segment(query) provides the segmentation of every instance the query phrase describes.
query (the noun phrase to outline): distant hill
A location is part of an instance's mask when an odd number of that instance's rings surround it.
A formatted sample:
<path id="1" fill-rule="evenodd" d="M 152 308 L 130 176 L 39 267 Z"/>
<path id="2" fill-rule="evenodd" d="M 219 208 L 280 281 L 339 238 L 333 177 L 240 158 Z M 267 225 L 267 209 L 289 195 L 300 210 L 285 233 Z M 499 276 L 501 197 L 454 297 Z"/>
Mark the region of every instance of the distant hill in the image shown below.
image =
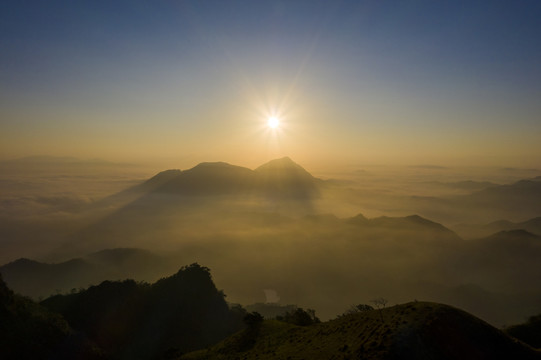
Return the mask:
<path id="1" fill-rule="evenodd" d="M 432 196 L 428 194 L 407 196 L 402 199 L 396 198 L 390 204 L 397 207 L 408 210 L 439 221 L 444 221 L 448 224 L 488 223 L 494 219 L 506 219 L 516 221 L 516 219 L 527 219 L 538 217 L 541 213 L 541 181 L 536 178 L 517 181 L 511 184 L 488 186 L 488 187 L 461 195 L 455 194 Z M 471 234 L 461 225 L 453 227 L 461 234 L 468 238 L 488 235 L 488 233 L 481 233 Z M 464 187 L 460 192 L 469 192 Z M 476 186 L 471 186 L 472 190 Z"/>
<path id="2" fill-rule="evenodd" d="M 448 252 L 442 264 L 448 266 L 448 271 L 453 271 L 455 277 L 464 279 L 473 284 L 481 284 L 494 291 L 515 291 L 522 292 L 526 289 L 538 291 L 537 287 L 532 285 L 541 277 L 541 268 L 538 263 L 541 258 L 541 237 L 523 230 L 512 230 L 510 231 L 502 231 L 483 238 L 464 241 L 456 248 Z"/>
<path id="3" fill-rule="evenodd" d="M 269 196 L 279 196 L 291 198 L 310 198 L 319 195 L 318 185 L 323 181 L 314 177 L 299 165 L 294 162 L 288 157 L 273 160 L 255 169 L 256 177 L 256 187 L 262 190 Z"/>
<path id="4" fill-rule="evenodd" d="M 141 184 L 133 188 L 132 190 L 137 190 L 143 192 L 152 191 L 160 187 L 178 177 L 183 171 L 176 169 L 172 169 L 170 170 L 166 170 L 159 173 L 154 176 Z"/>
<path id="5" fill-rule="evenodd" d="M 119 248 L 115 249 L 106 249 L 86 256 L 58 263 L 50 264 L 22 258 L 4 265 L 0 267 L 0 272 L 9 286 L 16 292 L 33 298 L 46 297 L 58 292 L 67 292 L 98 283 L 108 279 L 113 280 L 132 278 L 143 280 L 155 280 L 172 269 L 172 265 L 164 258 L 142 249 L 126 248 Z"/>
<path id="6" fill-rule="evenodd" d="M 220 343 L 208 349 L 184 355 L 178 358 L 183 360 L 214 359 L 226 360 L 233 359 L 382 359 L 390 360 L 415 359 L 475 360 L 482 359 L 541 359 L 541 354 L 505 334 L 501 331 L 465 312 L 449 306 L 434 303 L 416 302 L 378 310 L 369 310 L 346 315 L 325 323 L 306 326 L 297 326 L 273 320 L 266 320 L 258 327 L 249 328 L 228 338 Z"/>
<path id="7" fill-rule="evenodd" d="M 348 223 L 357 226 L 363 229 L 385 229 L 390 232 L 396 232 L 402 236 L 407 235 L 404 233 L 414 233 L 418 236 L 435 235 L 434 238 L 443 239 L 443 238 L 448 239 L 461 240 L 460 237 L 451 230 L 440 224 L 424 218 L 418 215 L 412 215 L 404 217 L 389 217 L 385 216 L 369 219 L 360 214 L 345 221 Z"/>
<path id="8" fill-rule="evenodd" d="M 429 194 L 407 196 L 400 206 L 404 208 L 430 218 L 449 223 L 465 224 L 475 222 L 483 222 L 487 223 L 493 219 L 525 219 L 537 217 L 541 214 L 541 181 L 537 178 L 521 180 L 510 184 L 500 185 L 472 182 L 460 182 L 447 186 L 455 192 L 460 190 L 463 194 L 453 194 L 433 196 Z M 400 203 L 400 198 L 393 201 Z M 435 183 L 426 183 L 430 185 Z"/>
<path id="9" fill-rule="evenodd" d="M 215 162 L 213 163 L 202 163 L 188 170 L 183 171 L 172 177 L 153 191 L 194 196 L 208 196 L 232 194 L 251 191 L 253 184 L 254 173 L 250 169 L 221 162 Z"/>
<path id="10" fill-rule="evenodd" d="M 100 276 L 96 274 L 101 270 L 90 263 L 82 259 L 74 259 L 64 262 L 56 264 L 48 264 L 24 258 L 21 258 L 0 267 L 0 272 L 9 286 L 16 292 L 27 296 L 31 296 L 35 299 L 51 295 L 57 291 L 68 291 L 73 288 L 77 288 L 91 283 Z"/>
<path id="11" fill-rule="evenodd" d="M 478 206 L 497 207 L 504 209 L 517 209 L 521 211 L 528 210 L 534 212 L 541 213 L 541 181 L 535 177 L 535 179 L 521 180 L 512 184 L 502 185 L 490 187 L 473 193 L 469 195 L 462 197 L 461 201 Z"/>
<path id="12" fill-rule="evenodd" d="M 514 222 L 506 220 L 500 220 L 485 224 L 460 224 L 453 227 L 458 232 L 468 238 L 485 237 L 491 234 L 502 231 L 519 230 L 524 230 L 536 235 L 541 236 L 541 217 L 537 217 L 521 222 Z"/>
<path id="13" fill-rule="evenodd" d="M 483 241 L 488 242 L 497 243 L 503 246 L 514 245 L 519 241 L 540 241 L 541 237 L 522 229 L 516 229 L 518 230 L 500 231 L 485 238 Z"/>
<path id="14" fill-rule="evenodd" d="M 284 207 L 300 209 L 304 212 L 311 210 L 310 204 L 319 194 L 319 188 L 329 183 L 314 177 L 288 157 L 270 161 L 254 170 L 222 162 L 203 162 L 187 170 L 171 169 L 160 172 L 149 179 L 118 192 L 87 204 L 77 204 L 83 212 L 103 212 L 118 218 L 135 209 L 135 216 L 142 215 L 146 216 L 169 211 L 170 208 L 176 209 L 217 200 L 239 201 L 248 199 L 262 201 L 273 206 L 280 205 Z M 48 162 L 46 157 L 45 164 L 70 164 L 78 159 L 66 158 L 59 159 L 53 158 Z M 141 209 L 150 209 L 148 213 L 141 214 Z M 94 162 L 82 162 L 82 164 L 94 164 Z M 29 161 L 34 161 L 32 157 Z M 25 159 L 22 164 L 26 164 Z"/>

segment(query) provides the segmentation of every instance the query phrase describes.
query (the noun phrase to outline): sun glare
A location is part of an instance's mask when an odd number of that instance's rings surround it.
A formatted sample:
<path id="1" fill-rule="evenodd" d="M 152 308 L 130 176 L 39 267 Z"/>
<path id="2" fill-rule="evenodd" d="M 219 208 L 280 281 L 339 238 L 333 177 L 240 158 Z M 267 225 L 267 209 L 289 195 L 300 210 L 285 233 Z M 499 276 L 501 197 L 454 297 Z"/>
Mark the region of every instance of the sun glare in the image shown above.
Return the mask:
<path id="1" fill-rule="evenodd" d="M 279 119 L 275 117 L 269 117 L 267 123 L 267 124 L 270 128 L 275 129 L 279 127 Z"/>

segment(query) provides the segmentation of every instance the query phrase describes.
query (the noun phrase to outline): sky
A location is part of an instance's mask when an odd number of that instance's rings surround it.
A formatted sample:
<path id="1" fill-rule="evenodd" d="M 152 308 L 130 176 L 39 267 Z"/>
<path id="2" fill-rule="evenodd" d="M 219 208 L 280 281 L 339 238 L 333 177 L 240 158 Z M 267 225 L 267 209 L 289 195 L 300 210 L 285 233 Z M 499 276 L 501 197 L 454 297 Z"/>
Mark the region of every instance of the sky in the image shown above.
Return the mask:
<path id="1" fill-rule="evenodd" d="M 265 1 L 143 0 L 41 1 L 5 0 L 0 3 L 0 160 L 35 155 L 71 156 L 119 161 L 152 161 L 160 159 L 175 162 L 223 161 L 253 167 L 273 158 L 289 156 L 301 164 L 332 163 L 382 163 L 520 166 L 541 166 L 541 1 L 362 1 Z M 265 125 L 269 116 L 280 118 L 280 126 L 274 130 Z"/>

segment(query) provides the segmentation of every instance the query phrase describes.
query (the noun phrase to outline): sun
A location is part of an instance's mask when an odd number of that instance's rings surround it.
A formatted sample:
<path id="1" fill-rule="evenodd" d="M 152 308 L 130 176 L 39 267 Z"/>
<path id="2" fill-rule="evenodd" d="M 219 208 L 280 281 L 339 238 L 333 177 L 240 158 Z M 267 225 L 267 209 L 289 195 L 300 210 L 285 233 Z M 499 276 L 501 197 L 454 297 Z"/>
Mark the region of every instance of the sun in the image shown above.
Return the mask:
<path id="1" fill-rule="evenodd" d="M 280 123 L 279 119 L 276 117 L 273 116 L 268 118 L 267 123 L 268 127 L 272 129 L 276 129 L 279 127 Z"/>

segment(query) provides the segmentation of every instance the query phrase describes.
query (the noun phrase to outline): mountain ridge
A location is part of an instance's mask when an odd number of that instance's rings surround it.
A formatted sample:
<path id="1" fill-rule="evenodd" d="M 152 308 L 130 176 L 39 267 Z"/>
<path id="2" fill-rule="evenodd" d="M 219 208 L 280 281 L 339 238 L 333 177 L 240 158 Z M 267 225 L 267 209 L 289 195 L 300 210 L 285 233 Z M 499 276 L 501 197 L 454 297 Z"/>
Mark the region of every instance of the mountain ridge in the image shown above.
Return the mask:
<path id="1" fill-rule="evenodd" d="M 525 230 L 536 235 L 541 236 L 541 217 L 535 217 L 524 221 L 516 222 L 505 220 L 498 220 L 485 224 L 459 224 L 454 226 L 458 232 L 466 234 L 470 238 L 476 238 L 485 237 L 498 232 L 503 231 L 519 230 L 520 229 Z"/>
<path id="2" fill-rule="evenodd" d="M 305 198 L 317 192 L 316 188 L 322 180 L 316 178 L 289 157 L 284 157 L 269 161 L 254 169 L 222 162 L 202 162 L 187 170 L 171 169 L 162 171 L 142 183 L 132 188 L 129 192 L 150 193 L 167 193 L 192 196 L 207 196 L 245 194 L 258 194 L 282 196 L 291 196 L 300 194 Z"/>

